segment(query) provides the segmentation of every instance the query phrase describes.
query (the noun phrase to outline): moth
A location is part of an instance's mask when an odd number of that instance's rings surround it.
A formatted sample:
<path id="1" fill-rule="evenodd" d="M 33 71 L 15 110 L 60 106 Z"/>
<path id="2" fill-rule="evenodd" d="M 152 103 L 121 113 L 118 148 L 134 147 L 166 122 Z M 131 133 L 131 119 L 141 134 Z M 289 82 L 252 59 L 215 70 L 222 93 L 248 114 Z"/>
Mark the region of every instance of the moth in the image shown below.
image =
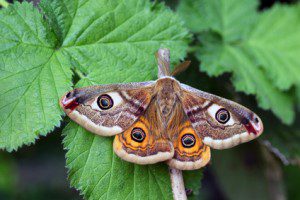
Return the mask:
<path id="1" fill-rule="evenodd" d="M 158 79 L 154 81 L 102 85 L 77 88 L 65 94 L 60 100 L 60 105 L 64 111 L 70 118 L 89 131 L 102 136 L 115 136 L 113 144 L 114 152 L 121 158 L 127 161 L 138 164 L 151 164 L 164 161 L 171 167 L 182 170 L 192 170 L 201 168 L 209 162 L 211 156 L 210 149 L 226 149 L 251 140 L 261 135 L 263 128 L 262 120 L 252 111 L 234 102 L 206 92 L 193 88 L 178 81 L 170 75 L 168 51 L 160 49 L 162 55 L 167 54 L 165 59 L 158 59 Z"/>

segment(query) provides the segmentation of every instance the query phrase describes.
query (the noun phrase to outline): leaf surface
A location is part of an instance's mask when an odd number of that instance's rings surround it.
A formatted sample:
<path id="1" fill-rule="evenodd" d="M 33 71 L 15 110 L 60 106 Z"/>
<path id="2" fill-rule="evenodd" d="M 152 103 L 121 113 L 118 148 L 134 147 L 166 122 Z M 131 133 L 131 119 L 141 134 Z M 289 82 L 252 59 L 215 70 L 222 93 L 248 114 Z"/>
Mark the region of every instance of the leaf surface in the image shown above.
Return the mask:
<path id="1" fill-rule="evenodd" d="M 64 4 L 49 3 L 47 9 L 55 13 L 45 11 L 54 24 L 61 20 L 67 25 L 68 31 L 54 33 L 64 39 L 60 47 L 67 56 L 74 67 L 82 73 L 80 82 L 75 87 L 79 87 L 96 84 L 123 82 L 132 82 L 149 80 L 156 78 L 156 64 L 154 54 L 160 46 L 170 48 L 173 63 L 184 57 L 189 37 L 187 31 L 178 17 L 164 6 L 160 4 L 154 6 L 147 1 L 138 1 L 134 0 L 128 1 L 92 1 L 78 1 L 76 9 L 73 16 L 71 25 L 69 27 L 69 15 L 65 17 L 59 13 L 63 10 Z M 72 186 L 80 190 L 82 195 L 87 199 L 171 199 L 172 195 L 167 165 L 163 163 L 146 166 L 141 166 L 123 161 L 113 153 L 112 144 L 112 138 L 99 137 L 85 130 L 71 121 L 64 130 L 64 146 L 67 150 L 66 158 L 69 171 L 69 177 Z"/>
<path id="2" fill-rule="evenodd" d="M 226 72 L 233 73 L 232 81 L 236 89 L 243 92 L 256 95 L 259 105 L 265 109 L 270 109 L 285 123 L 289 124 L 293 122 L 295 114 L 294 111 L 294 96 L 288 91 L 292 86 L 299 87 L 300 77 L 296 74 L 300 74 L 300 61 L 298 55 L 300 55 L 300 17 L 299 12 L 300 8 L 299 3 L 293 6 L 277 5 L 261 13 L 256 12 L 258 2 L 249 0 L 238 1 L 234 0 L 228 1 L 209 1 L 205 0 L 191 1 L 188 0 L 181 3 L 178 9 L 181 14 L 186 20 L 198 17 L 198 22 L 202 28 L 197 29 L 197 23 L 190 23 L 190 29 L 198 33 L 198 38 L 201 44 L 197 46 L 196 54 L 201 63 L 200 69 L 212 76 L 217 76 Z M 198 5 L 197 12 L 188 12 L 187 7 L 191 7 L 191 5 Z M 203 26 L 201 19 L 205 21 Z"/>
<path id="3" fill-rule="evenodd" d="M 44 23 L 40 14 L 31 4 L 27 3 L 21 4 L 17 3 L 10 6 L 6 9 L 1 10 L 0 15 L 0 108 L 0 148 L 5 148 L 9 151 L 15 150 L 23 144 L 30 144 L 41 135 L 45 135 L 60 123 L 62 112 L 58 105 L 58 100 L 63 93 L 71 88 L 71 79 L 72 73 L 67 64 L 68 62 L 62 52 L 56 51 L 52 48 L 55 46 L 55 38 L 45 23 Z M 13 26 L 12 24 L 18 24 Z"/>
<path id="4" fill-rule="evenodd" d="M 159 164 L 144 166 L 136 165 L 122 160 L 113 153 L 112 144 L 112 138 L 97 136 L 87 131 L 73 122 L 70 122 L 64 131 L 65 138 L 63 143 L 68 151 L 66 155 L 67 159 L 67 166 L 69 169 L 69 176 L 71 181 L 71 185 L 81 190 L 82 193 L 86 199 L 171 199 L 172 195 L 167 165 L 163 163 Z"/>

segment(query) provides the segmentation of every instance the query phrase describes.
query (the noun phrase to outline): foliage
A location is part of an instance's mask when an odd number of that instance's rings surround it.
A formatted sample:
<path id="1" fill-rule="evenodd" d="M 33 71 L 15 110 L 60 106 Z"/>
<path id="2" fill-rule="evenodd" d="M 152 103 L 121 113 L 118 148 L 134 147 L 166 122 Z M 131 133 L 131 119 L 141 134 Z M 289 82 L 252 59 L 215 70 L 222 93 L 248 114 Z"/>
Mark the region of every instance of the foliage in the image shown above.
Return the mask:
<path id="1" fill-rule="evenodd" d="M 200 62 L 200 70 L 205 72 L 211 76 L 219 76 L 225 73 L 232 73 L 231 80 L 236 90 L 255 95 L 259 106 L 264 109 L 270 109 L 285 125 L 281 123 L 268 113 L 259 111 L 265 124 L 265 133 L 262 138 L 271 141 L 271 144 L 265 141 L 272 151 L 279 152 L 277 155 L 282 155 L 288 164 L 291 160 L 300 157 L 299 140 L 300 126 L 295 120 L 297 97 L 299 101 L 300 62 L 299 58 L 300 52 L 300 4 L 292 5 L 275 4 L 272 8 L 260 12 L 257 11 L 258 5 L 257 1 L 244 0 L 240 1 L 231 0 L 227 1 L 223 0 L 219 1 L 198 0 L 198 1 L 186 0 L 188 1 L 181 1 L 177 11 L 185 20 L 187 25 L 194 33 L 196 37 L 194 44 L 195 54 Z M 256 106 L 251 104 L 252 108 Z M 294 122 L 293 126 L 290 125 Z"/>
<path id="2" fill-rule="evenodd" d="M 1 12 L 1 65 L 1 100 L 1 112 L 6 114 L 1 115 L 1 147 L 11 151 L 23 144 L 27 144 L 34 141 L 39 135 L 44 135 L 59 124 L 61 112 L 57 104 L 59 97 L 71 87 L 72 69 L 84 75 L 81 80 L 81 84 L 99 84 L 117 82 L 142 81 L 154 78 L 156 73 L 155 64 L 154 53 L 160 47 L 167 47 L 171 49 L 173 62 L 183 58 L 187 49 L 188 35 L 179 18 L 162 4 L 152 4 L 144 0 L 133 0 L 124 2 L 116 0 L 109 3 L 105 1 L 76 1 L 71 3 L 67 1 L 44 1 L 39 5 L 46 17 L 46 22 L 40 13 L 29 3 L 16 3 Z M 66 128 L 65 148 L 69 150 L 67 154 L 67 164 L 70 170 L 71 184 L 80 189 L 85 196 L 91 199 L 97 199 L 103 196 L 114 198 L 118 197 L 133 199 L 154 195 L 161 195 L 165 200 L 171 197 L 170 182 L 167 169 L 165 165 L 145 166 L 138 166 L 122 161 L 114 155 L 112 151 L 111 138 L 98 137 L 83 130 L 78 125 L 72 124 Z M 123 193 L 116 192 L 117 189 L 122 189 Z M 19 24 L 12 28 L 11 24 Z M 147 173 L 148 177 L 140 176 Z M 123 187 L 128 184 L 133 187 Z M 144 182 L 148 183 L 145 188 Z"/>
<path id="3" fill-rule="evenodd" d="M 172 198 L 170 182 L 166 164 L 142 166 L 133 164 L 122 160 L 113 153 L 112 146 L 112 140 L 109 138 L 98 137 L 89 133 L 83 128 L 72 122 L 65 128 L 64 133 L 66 136 L 64 143 L 68 149 L 67 158 L 67 165 L 70 170 L 69 175 L 71 179 L 71 184 L 82 191 L 86 199 L 143 199 L 147 198 L 152 199 L 168 199 Z"/>
<path id="4" fill-rule="evenodd" d="M 293 86 L 299 87 L 300 60 L 298 56 L 300 53 L 300 17 L 299 15 L 300 5 L 294 6 L 274 5 L 271 9 L 257 13 L 257 1 L 245 0 L 240 1 L 232 0 L 213 1 L 203 0 L 197 1 L 190 0 L 186 1 L 181 1 L 178 11 L 187 21 L 193 18 L 192 23 L 186 23 L 195 32 L 201 44 L 196 46 L 196 55 L 201 61 L 200 69 L 206 72 L 210 75 L 216 76 L 226 72 L 233 72 L 232 81 L 237 91 L 242 91 L 248 94 L 255 94 L 260 106 L 265 109 L 270 109 L 285 123 L 290 124 L 293 122 L 295 113 L 293 103 L 295 96 L 290 92 L 286 91 Z M 197 23 L 194 19 L 201 19 Z M 195 12 L 189 12 L 191 8 Z"/>
<path id="5" fill-rule="evenodd" d="M 71 89 L 71 83 L 72 74 L 69 61 L 62 50 L 57 51 L 55 46 L 56 42 L 55 36 L 48 25 L 44 22 L 43 17 L 31 4 L 27 3 L 20 4 L 16 3 L 0 12 L 0 67 L 1 71 L 0 76 L 0 113 L 0 148 L 6 148 L 9 152 L 24 144 L 32 143 L 40 135 L 45 135 L 55 127 L 60 125 L 62 112 L 57 102 L 61 95 L 66 91 Z M 17 24 L 17 26 L 12 26 L 12 24 Z"/>
<path id="6" fill-rule="evenodd" d="M 59 107 L 58 100 L 64 93 L 72 88 L 104 83 L 133 82 L 155 79 L 157 71 L 154 54 L 160 46 L 170 48 L 172 65 L 176 64 L 185 57 L 190 42 L 191 58 L 196 57 L 199 62 L 193 61 L 201 71 L 213 77 L 209 78 L 203 73 L 192 67 L 182 74 L 178 78 L 191 86 L 248 104 L 260 113 L 265 125 L 265 132 L 262 143 L 270 141 L 272 152 L 281 154 L 289 162 L 300 158 L 299 139 L 300 129 L 295 107 L 300 105 L 300 35 L 300 4 L 292 5 L 278 4 L 264 11 L 257 11 L 258 1 L 246 0 L 179 0 L 178 15 L 161 3 L 151 3 L 147 0 L 42 0 L 36 9 L 32 4 L 27 2 L 10 4 L 0 12 L 0 148 L 9 151 L 16 150 L 23 145 L 33 144 L 38 137 L 46 135 L 61 125 L 63 113 Z M 66 160 L 71 185 L 80 191 L 86 199 L 172 199 L 168 170 L 165 164 L 141 166 L 123 161 L 113 154 L 112 145 L 112 138 L 97 137 L 71 121 L 63 130 L 64 139 L 63 144 L 66 151 Z M 266 193 L 261 192 L 257 194 L 252 191 L 265 190 L 265 179 L 256 166 L 249 170 L 237 150 L 229 150 L 223 154 L 212 152 L 212 161 L 215 173 L 220 180 L 220 184 L 229 198 L 234 199 L 242 198 L 233 189 L 240 187 L 246 197 L 266 198 Z M 194 190 L 190 199 L 198 199 L 202 170 L 184 173 L 186 187 Z M 227 78 L 228 74 L 236 91 L 255 96 L 259 106 L 265 110 L 271 110 L 278 119 L 269 112 L 256 109 L 256 104 L 250 97 L 234 91 Z M 287 180 L 291 187 L 289 193 L 294 194 L 296 184 L 291 174 L 296 170 L 286 168 Z M 0 185 L 12 185 L 5 178 Z M 195 37 L 192 42 L 188 28 Z M 0 168 L 9 171 L 4 163 Z M 238 182 L 247 176 L 247 181 Z M 233 167 L 234 171 L 226 172 Z"/>
<path id="7" fill-rule="evenodd" d="M 0 92 L 1 98 L 0 107 L 1 111 L 0 122 L 0 148 L 5 148 L 10 151 L 15 149 L 24 144 L 32 143 L 40 135 L 45 135 L 60 123 L 62 113 L 57 102 L 61 95 L 72 88 L 72 73 L 71 68 L 81 71 L 92 84 L 114 82 L 142 81 L 154 78 L 155 72 L 155 65 L 154 53 L 160 46 L 172 48 L 172 60 L 183 59 L 188 40 L 187 31 L 182 26 L 181 21 L 169 10 L 162 5 L 153 5 L 145 1 L 138 1 L 132 0 L 125 3 L 121 1 L 111 1 L 110 5 L 105 2 L 83 1 L 76 1 L 72 3 L 61 1 L 44 1 L 41 5 L 48 21 L 43 20 L 43 16 L 30 3 L 16 3 L 1 12 L 0 17 L 1 52 L 0 56 L 1 66 Z M 11 24 L 18 24 L 18 26 L 11 26 Z"/>

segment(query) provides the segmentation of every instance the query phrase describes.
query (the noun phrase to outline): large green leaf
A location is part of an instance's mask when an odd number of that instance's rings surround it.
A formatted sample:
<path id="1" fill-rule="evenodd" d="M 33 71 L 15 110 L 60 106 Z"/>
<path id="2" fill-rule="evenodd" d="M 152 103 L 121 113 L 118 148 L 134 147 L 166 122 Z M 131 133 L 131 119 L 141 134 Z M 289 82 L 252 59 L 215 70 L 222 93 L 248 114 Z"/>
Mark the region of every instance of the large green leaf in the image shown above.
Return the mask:
<path id="1" fill-rule="evenodd" d="M 81 190 L 82 193 L 86 199 L 171 199 L 172 195 L 167 166 L 164 164 L 143 166 L 137 165 L 123 161 L 114 154 L 112 148 L 112 138 L 96 136 L 76 124 L 72 122 L 65 128 L 64 133 L 65 137 L 64 144 L 68 151 L 66 156 L 67 158 L 67 166 L 69 169 L 69 176 L 71 180 L 71 185 Z"/>
<path id="2" fill-rule="evenodd" d="M 182 25 L 182 23 L 176 15 L 160 4 L 154 6 L 147 1 L 139 1 L 135 0 L 123 1 L 111 1 L 108 3 L 105 1 L 95 1 L 91 0 L 83 4 L 79 2 L 79 6 L 69 31 L 63 43 L 63 47 L 69 54 L 77 65 L 87 74 L 89 79 L 98 83 L 126 82 L 133 81 L 142 81 L 152 79 L 156 76 L 156 64 L 154 54 L 159 47 L 167 47 L 171 49 L 171 59 L 174 61 L 183 58 L 188 43 L 187 31 Z"/>
<path id="3" fill-rule="evenodd" d="M 300 61 L 299 57 L 300 51 L 300 4 L 295 6 L 290 6 L 276 5 L 270 10 L 263 12 L 249 34 L 248 38 L 244 41 L 244 45 L 248 52 L 253 54 L 254 58 L 258 65 L 262 66 L 266 73 L 266 74 L 278 88 L 284 90 L 289 88 L 294 84 L 300 84 L 300 78 L 298 75 L 300 72 Z"/>
<path id="4" fill-rule="evenodd" d="M 249 0 L 214 1 L 202 0 L 194 1 L 188 0 L 181 3 L 178 10 L 185 19 L 194 18 L 199 18 L 198 22 L 202 28 L 196 29 L 197 23 L 190 23 L 190 28 L 198 33 L 202 46 L 198 46 L 197 56 L 201 61 L 201 70 L 205 71 L 210 75 L 219 75 L 225 72 L 229 72 L 233 73 L 233 83 L 237 90 L 256 95 L 260 106 L 265 109 L 271 109 L 284 123 L 290 123 L 294 120 L 293 97 L 285 91 L 294 85 L 298 88 L 300 80 L 300 60 L 298 55 L 300 55 L 300 5 L 289 6 L 283 5 L 276 5 L 269 10 L 263 11 L 261 14 L 256 11 L 257 2 Z M 188 12 L 188 8 L 192 5 L 199 6 L 196 8 L 192 8 L 198 12 Z"/>
<path id="5" fill-rule="evenodd" d="M 224 41 L 233 41 L 241 39 L 245 35 L 252 24 L 256 17 L 253 13 L 255 12 L 258 2 L 251 0 L 184 0 L 186 1 L 181 1 L 179 6 L 178 11 L 185 20 L 189 28 L 194 32 L 201 33 L 199 32 L 210 30 L 216 31 L 224 36 Z"/>
<path id="6" fill-rule="evenodd" d="M 72 76 L 71 67 L 83 72 L 92 83 L 101 83 L 149 80 L 155 77 L 156 71 L 154 53 L 160 47 L 167 47 L 171 49 L 173 61 L 184 57 L 189 38 L 186 30 L 177 16 L 161 4 L 152 4 L 145 0 L 115 1 L 50 1 L 44 0 L 41 4 L 41 12 L 45 15 L 44 19 L 38 10 L 28 3 L 10 5 L 7 9 L 1 10 L 0 15 L 0 95 L 1 99 L 0 106 L 0 148 L 5 148 L 10 151 L 15 149 L 24 144 L 32 143 L 40 135 L 45 135 L 60 123 L 62 113 L 58 105 L 58 100 L 62 94 L 70 89 Z"/>
<path id="7" fill-rule="evenodd" d="M 67 53 L 77 71 L 80 70 L 81 79 L 77 86 L 82 86 L 105 83 L 141 81 L 152 79 L 156 77 L 156 66 L 154 54 L 159 47 L 170 47 L 173 61 L 177 61 L 185 55 L 188 39 L 188 33 L 177 16 L 161 4 L 152 4 L 147 1 L 139 1 L 135 0 L 127 1 L 91 1 L 75 1 L 75 10 L 71 7 L 66 8 L 65 3 L 55 1 L 48 4 L 45 0 L 41 6 L 53 26 L 69 30 L 65 31 L 56 31 L 55 34 L 62 40 L 60 49 Z M 146 166 L 136 165 L 123 161 L 114 154 L 112 148 L 112 138 L 100 137 L 88 132 L 74 123 L 70 123 L 64 130 L 64 145 L 67 150 L 67 163 L 71 185 L 79 189 L 86 199 L 168 199 L 172 198 L 169 174 L 165 164 Z M 70 11 L 68 15 L 59 14 L 64 13 L 66 9 Z"/>
<path id="8" fill-rule="evenodd" d="M 103 0 L 99 1 L 92 0 L 78 1 L 50 1 L 46 0 L 41 2 L 40 7 L 42 15 L 29 3 L 10 5 L 8 9 L 1 12 L 1 65 L 1 97 L 5 100 L 2 105 L 1 148 L 12 150 L 23 144 L 33 142 L 38 135 L 45 134 L 59 124 L 61 112 L 58 106 L 58 99 L 62 94 L 70 89 L 72 73 L 71 68 L 81 77 L 80 86 L 112 82 L 142 81 L 156 78 L 156 66 L 154 55 L 158 48 L 163 47 L 171 48 L 172 63 L 184 57 L 189 39 L 188 33 L 180 19 L 170 10 L 161 4 L 153 4 L 145 0 L 138 0 L 122 1 L 118 0 L 108 1 Z M 67 153 L 67 164 L 72 185 L 81 191 L 86 198 L 93 199 L 110 198 L 114 199 L 131 198 L 170 199 L 172 197 L 168 172 L 166 165 L 138 166 L 123 161 L 114 155 L 112 149 L 111 138 L 105 138 L 93 135 L 72 122 L 64 131 L 66 136 L 64 142 Z"/>
<path id="9" fill-rule="evenodd" d="M 5 148 L 10 151 L 15 149 L 23 144 L 28 144 L 33 142 L 40 135 L 45 135 L 60 123 L 62 113 L 57 102 L 61 95 L 71 87 L 71 78 L 72 74 L 65 56 L 60 52 L 54 49 L 56 40 L 49 30 L 48 26 L 43 22 L 42 15 L 31 4 L 27 3 L 21 4 L 17 3 L 10 6 L 6 9 L 1 10 L 0 15 L 0 114 L 0 148 Z"/>
<path id="10" fill-rule="evenodd" d="M 208 44 L 199 50 L 198 56 L 202 58 L 202 69 L 211 71 L 213 73 L 220 74 L 228 71 L 233 72 L 232 81 L 236 89 L 236 90 L 245 92 L 247 94 L 256 94 L 259 106 L 265 109 L 270 109 L 283 121 L 287 123 L 291 123 L 294 118 L 294 112 L 293 108 L 292 97 L 278 90 L 271 82 L 267 77 L 262 69 L 256 66 L 246 53 L 244 55 L 244 50 L 240 47 L 234 47 L 230 45 L 224 45 L 220 43 L 211 43 L 213 44 Z M 211 52 L 218 52 L 212 55 Z"/>

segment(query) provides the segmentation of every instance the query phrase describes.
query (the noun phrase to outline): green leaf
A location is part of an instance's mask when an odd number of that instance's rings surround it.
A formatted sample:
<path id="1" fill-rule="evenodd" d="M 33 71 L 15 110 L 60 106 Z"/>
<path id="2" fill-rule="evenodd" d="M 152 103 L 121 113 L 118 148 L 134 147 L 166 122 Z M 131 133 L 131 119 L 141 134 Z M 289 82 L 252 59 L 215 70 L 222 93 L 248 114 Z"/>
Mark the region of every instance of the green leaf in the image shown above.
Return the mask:
<path id="1" fill-rule="evenodd" d="M 151 3 L 147 1 L 139 1 L 135 0 L 123 1 L 116 0 L 109 3 L 105 1 L 94 1 L 92 0 L 85 3 L 77 9 L 76 13 L 69 31 L 63 43 L 63 47 L 69 54 L 78 67 L 87 74 L 89 79 L 96 83 L 109 83 L 118 82 L 141 81 L 152 79 L 156 76 L 156 63 L 154 55 L 158 48 L 163 47 L 170 48 L 172 63 L 184 57 L 188 41 L 188 33 L 177 16 L 160 4 L 151 7 Z"/>
<path id="2" fill-rule="evenodd" d="M 68 151 L 66 155 L 67 159 L 67 166 L 69 169 L 69 177 L 71 180 L 71 185 L 75 187 L 81 191 L 85 199 L 172 199 L 172 194 L 167 165 L 163 163 L 159 164 L 143 166 L 133 164 L 122 160 L 113 153 L 112 144 L 112 138 L 106 137 L 99 137 L 87 131 L 71 121 L 64 130 L 65 139 L 64 140 L 64 145 Z"/>
<path id="3" fill-rule="evenodd" d="M 202 170 L 195 170 L 191 171 L 183 171 L 183 174 L 185 186 L 186 189 L 190 189 L 192 192 L 188 197 L 189 200 L 195 200 L 200 198 L 201 178 L 202 180 Z"/>
<path id="4" fill-rule="evenodd" d="M 181 1 L 178 7 L 178 11 L 186 22 L 189 28 L 194 32 L 200 32 L 204 31 L 211 30 L 215 31 L 223 35 L 225 41 L 232 41 L 240 39 L 246 34 L 250 25 L 252 25 L 256 17 L 253 13 L 255 12 L 257 7 L 258 3 L 257 1 L 249 0 L 184 0 L 186 1 Z"/>
<path id="5" fill-rule="evenodd" d="M 209 28 L 208 23 L 209 22 L 205 20 L 205 16 L 202 14 L 202 10 L 204 10 L 204 6 L 207 5 L 203 2 L 199 1 L 187 0 L 189 1 L 180 1 L 180 3 L 177 9 L 177 12 L 181 14 L 183 19 L 184 19 L 186 25 L 191 31 L 196 32 L 200 32 Z M 189 13 L 193 13 L 192 15 Z"/>
<path id="6" fill-rule="evenodd" d="M 4 7 L 4 8 L 8 7 L 9 3 L 5 0 L 0 0 L 0 6 Z"/>
<path id="7" fill-rule="evenodd" d="M 76 10 L 78 6 L 78 1 L 76 0 L 72 1 L 72 3 L 71 3 L 67 1 L 54 1 L 42 0 L 39 5 L 47 18 L 47 20 L 49 24 L 56 36 L 58 40 L 58 44 L 57 45 L 58 47 L 62 45 L 62 43 L 66 36 L 72 24 L 73 19 L 76 13 Z"/>
<path id="8" fill-rule="evenodd" d="M 257 2 L 248 0 L 239 1 L 235 0 L 227 1 L 217 1 L 198 0 L 196 4 L 202 5 L 197 7 L 198 12 L 187 12 L 187 9 L 182 10 L 182 7 L 187 7 L 192 1 L 182 1 L 179 10 L 182 16 L 187 19 L 199 17 L 198 23 L 202 25 L 201 19 L 205 20 L 204 24 L 206 24 L 204 28 L 197 30 L 202 46 L 198 46 L 197 56 L 201 61 L 201 69 L 211 75 L 216 76 L 226 72 L 233 72 L 233 83 L 237 90 L 256 95 L 260 106 L 265 109 L 270 109 L 285 123 L 289 124 L 294 120 L 293 97 L 290 93 L 285 91 L 293 86 L 299 87 L 300 76 L 296 75 L 300 73 L 300 60 L 298 59 L 300 43 L 300 4 L 293 6 L 276 5 L 272 8 L 261 13 L 256 12 Z M 197 26 L 197 23 L 191 23 L 190 26 Z M 195 27 L 190 29 L 195 31 Z"/>
<path id="9" fill-rule="evenodd" d="M 294 84 L 300 83 L 300 78 L 298 75 L 300 72 L 300 62 L 299 58 L 300 50 L 300 4 L 296 6 L 290 6 L 276 5 L 270 10 L 264 12 L 260 15 L 259 19 L 253 28 L 245 42 L 245 46 L 250 53 L 252 53 L 258 65 L 262 66 L 265 70 L 267 75 L 277 87 L 283 90 L 290 88 Z"/>
<path id="10" fill-rule="evenodd" d="M 271 82 L 266 76 L 263 70 L 255 65 L 251 59 L 244 52 L 242 48 L 234 47 L 227 45 L 223 45 L 220 43 L 212 42 L 214 43 L 208 44 L 199 50 L 198 57 L 202 58 L 202 64 L 201 69 L 204 70 L 211 71 L 212 73 L 219 74 L 226 72 L 234 72 L 232 77 L 232 81 L 237 91 L 242 91 L 248 94 L 255 94 L 258 102 L 259 106 L 265 109 L 271 109 L 283 122 L 287 123 L 291 123 L 294 118 L 293 101 L 292 97 L 278 90 Z M 218 52 L 212 55 L 211 52 Z"/>
<path id="11" fill-rule="evenodd" d="M 161 4 L 153 4 L 145 0 L 136 0 L 124 1 L 118 0 L 108 1 L 100 0 L 56 1 L 45 0 L 39 5 L 44 17 L 30 4 L 26 3 L 13 5 L 6 11 L 1 11 L 1 53 L 0 57 L 1 75 L 0 97 L 5 100 L 0 106 L 3 111 L 1 115 L 1 145 L 9 150 L 14 149 L 23 144 L 32 142 L 40 134 L 44 135 L 59 123 L 61 112 L 58 106 L 58 98 L 71 88 L 71 68 L 82 77 L 79 86 L 113 82 L 145 81 L 156 77 L 156 65 L 154 54 L 160 47 L 170 48 L 173 63 L 185 56 L 189 36 L 180 19 L 170 10 Z M 113 154 L 111 138 L 100 137 L 89 133 L 74 123 L 70 123 L 64 130 L 65 137 L 64 145 L 67 150 L 67 164 L 72 185 L 81 191 L 85 198 L 94 199 L 108 198 L 141 199 L 148 197 L 152 199 L 170 199 L 172 196 L 167 166 L 163 164 L 144 166 L 139 166 L 123 161 Z"/>
<path id="12" fill-rule="evenodd" d="M 46 14 L 44 18 L 39 11 L 30 4 L 25 2 L 22 4 L 16 3 L 0 11 L 0 95 L 1 99 L 0 106 L 0 148 L 4 148 L 10 151 L 16 149 L 23 144 L 30 144 L 41 135 L 45 135 L 60 123 L 62 113 L 58 104 L 58 100 L 66 91 L 70 90 L 72 74 L 71 67 L 87 76 L 91 83 L 99 83 L 137 81 L 153 79 L 156 75 L 154 53 L 160 47 L 166 47 L 171 49 L 173 62 L 184 57 L 189 39 L 188 33 L 177 16 L 161 4 L 153 5 L 145 0 L 133 0 L 124 2 L 116 0 L 110 2 L 93 0 L 85 1 L 46 1 L 41 2 L 41 13 Z"/>
<path id="13" fill-rule="evenodd" d="M 82 86 L 105 83 L 142 81 L 156 78 L 156 64 L 154 54 L 160 47 L 170 48 L 173 63 L 184 57 L 189 39 L 188 33 L 177 16 L 161 4 L 153 5 L 147 1 L 132 0 L 128 1 L 110 1 L 108 5 L 107 1 L 80 1 L 76 2 L 77 6 L 73 14 L 65 16 L 60 13 L 65 12 L 64 3 L 48 3 L 44 1 L 42 7 L 52 25 L 69 30 L 56 32 L 56 36 L 64 40 L 59 48 L 65 53 L 82 78 L 76 86 Z M 123 161 L 114 154 L 112 148 L 112 138 L 100 137 L 88 132 L 74 123 L 70 123 L 64 130 L 64 146 L 68 151 L 66 156 L 71 185 L 80 190 L 83 196 L 88 199 L 168 199 L 172 198 L 170 182 L 167 166 L 163 164 L 144 166 L 139 166 Z M 72 22 L 70 26 L 65 24 L 70 24 L 70 17 Z"/>
<path id="14" fill-rule="evenodd" d="M 0 15 L 0 108 L 0 148 L 5 148 L 9 151 L 16 149 L 23 144 L 30 144 L 41 135 L 45 135 L 60 123 L 62 113 L 58 105 L 58 100 L 63 93 L 70 89 L 72 72 L 66 67 L 67 61 L 65 56 L 60 52 L 54 50 L 55 39 L 47 26 L 43 21 L 42 16 L 31 4 L 25 2 L 22 4 L 16 3 L 10 6 L 6 9 L 1 10 Z"/>

